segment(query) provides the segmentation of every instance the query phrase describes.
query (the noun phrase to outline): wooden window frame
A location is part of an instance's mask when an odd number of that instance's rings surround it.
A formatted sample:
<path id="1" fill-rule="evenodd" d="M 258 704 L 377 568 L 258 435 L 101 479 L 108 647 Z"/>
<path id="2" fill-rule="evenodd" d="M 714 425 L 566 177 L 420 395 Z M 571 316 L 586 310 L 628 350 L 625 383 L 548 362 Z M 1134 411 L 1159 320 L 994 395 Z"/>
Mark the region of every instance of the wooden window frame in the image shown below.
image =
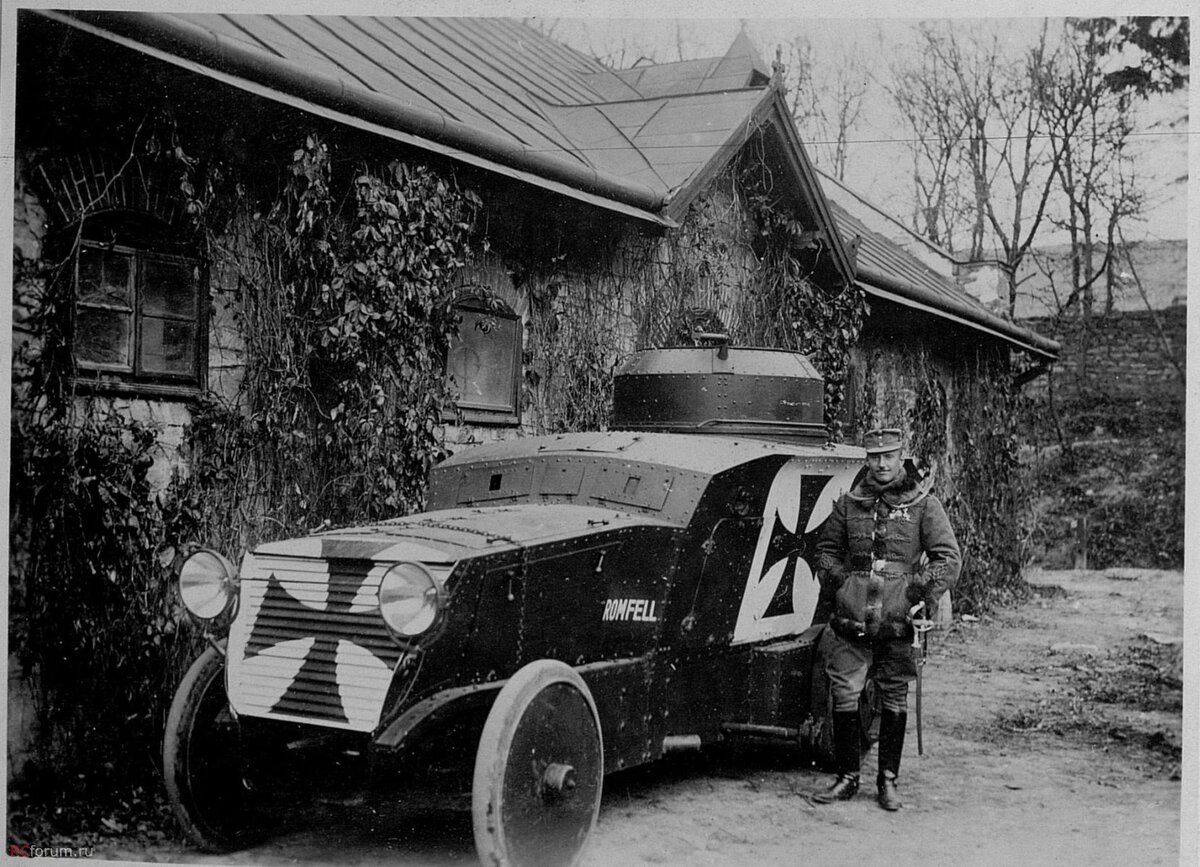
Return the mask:
<path id="1" fill-rule="evenodd" d="M 106 242 L 84 237 L 80 241 L 77 256 L 85 249 L 119 254 L 128 258 L 131 272 L 131 291 L 129 349 L 129 365 L 111 364 L 81 360 L 73 348 L 76 385 L 87 391 L 145 396 L 188 398 L 200 395 L 206 386 L 208 345 L 206 291 L 206 276 L 197 258 L 173 252 L 160 251 L 151 244 L 137 244 L 135 238 L 122 238 L 122 242 Z M 194 328 L 194 345 L 188 373 L 146 370 L 143 347 L 145 323 L 147 319 L 190 322 Z M 145 272 L 148 263 L 159 262 L 191 268 L 196 273 L 191 317 L 171 315 L 152 315 L 146 312 Z M 77 271 L 73 281 L 75 311 L 85 308 L 106 309 L 103 304 L 81 299 Z"/>

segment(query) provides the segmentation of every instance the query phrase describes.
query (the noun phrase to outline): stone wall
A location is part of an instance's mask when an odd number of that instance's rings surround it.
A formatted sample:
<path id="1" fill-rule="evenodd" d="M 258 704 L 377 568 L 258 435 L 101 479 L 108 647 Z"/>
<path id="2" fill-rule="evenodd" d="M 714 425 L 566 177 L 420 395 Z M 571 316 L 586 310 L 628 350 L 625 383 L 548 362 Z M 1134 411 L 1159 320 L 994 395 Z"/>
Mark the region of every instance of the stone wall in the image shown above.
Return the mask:
<path id="1" fill-rule="evenodd" d="M 1024 324 L 1060 342 L 1063 348 L 1059 361 L 1055 364 L 1050 378 L 1041 377 L 1028 386 L 1031 394 L 1042 397 L 1052 386 L 1058 404 L 1065 407 L 1086 406 L 1095 402 L 1140 405 L 1167 409 L 1182 416 L 1184 395 L 1182 371 L 1186 369 L 1186 306 L 1176 305 L 1162 310 L 1117 312 L 1084 320 L 1057 321 L 1048 319 L 1024 320 Z"/>
<path id="2" fill-rule="evenodd" d="M 1035 399 L 1025 423 L 1027 440 L 1041 448 L 1028 448 L 1024 457 L 1034 489 L 1033 509 L 1038 516 L 1031 546 L 1033 560 L 1052 569 L 1084 565 L 1092 567 L 1180 568 L 1183 561 L 1183 527 L 1185 390 L 1182 372 L 1186 346 L 1186 306 L 1177 304 L 1160 310 L 1119 311 L 1082 321 L 1025 320 L 1062 344 L 1061 356 L 1048 377 L 1041 377 L 1026 387 Z"/>

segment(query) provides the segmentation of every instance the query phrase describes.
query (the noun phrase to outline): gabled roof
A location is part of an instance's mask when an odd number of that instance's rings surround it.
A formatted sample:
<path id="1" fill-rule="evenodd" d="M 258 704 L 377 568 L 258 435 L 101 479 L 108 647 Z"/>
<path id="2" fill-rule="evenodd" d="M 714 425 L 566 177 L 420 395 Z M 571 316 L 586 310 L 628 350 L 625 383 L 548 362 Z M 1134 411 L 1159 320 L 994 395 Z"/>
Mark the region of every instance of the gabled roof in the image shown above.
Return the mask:
<path id="1" fill-rule="evenodd" d="M 575 106 L 547 106 L 546 113 L 590 158 L 597 168 L 664 191 L 664 200 L 671 198 L 711 161 L 733 131 L 741 126 L 764 98 L 764 90 L 758 89 L 718 93 L 703 93 L 680 96 Z"/>

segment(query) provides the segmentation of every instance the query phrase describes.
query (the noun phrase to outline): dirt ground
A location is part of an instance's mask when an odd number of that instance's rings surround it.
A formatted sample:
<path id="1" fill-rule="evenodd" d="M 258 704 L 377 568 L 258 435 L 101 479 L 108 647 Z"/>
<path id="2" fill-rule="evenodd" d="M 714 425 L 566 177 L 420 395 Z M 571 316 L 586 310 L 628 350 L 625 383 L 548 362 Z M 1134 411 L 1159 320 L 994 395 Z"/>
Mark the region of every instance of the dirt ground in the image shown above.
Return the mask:
<path id="1" fill-rule="evenodd" d="M 974 622 L 957 622 L 933 637 L 924 681 L 924 756 L 919 756 L 912 724 L 901 774 L 902 812 L 886 813 L 874 803 L 872 784 L 851 802 L 818 807 L 806 795 L 826 784 L 827 776 L 759 751 L 712 751 L 674 754 L 653 766 L 608 777 L 597 828 L 584 858 L 583 866 L 672 865 L 683 867 L 816 864 L 969 865 L 1087 866 L 1179 865 L 1182 690 L 1183 580 L 1180 572 L 1122 569 L 1105 572 L 1061 571 L 1031 574 L 1036 593 L 1029 601 Z M 276 838 L 252 850 L 218 859 L 178 845 L 100 847 L 97 857 L 214 864 L 466 865 L 475 863 L 469 812 L 399 808 L 390 816 L 371 808 L 337 804 L 293 820 Z M 874 753 L 864 765 L 864 782 L 874 783 Z"/>

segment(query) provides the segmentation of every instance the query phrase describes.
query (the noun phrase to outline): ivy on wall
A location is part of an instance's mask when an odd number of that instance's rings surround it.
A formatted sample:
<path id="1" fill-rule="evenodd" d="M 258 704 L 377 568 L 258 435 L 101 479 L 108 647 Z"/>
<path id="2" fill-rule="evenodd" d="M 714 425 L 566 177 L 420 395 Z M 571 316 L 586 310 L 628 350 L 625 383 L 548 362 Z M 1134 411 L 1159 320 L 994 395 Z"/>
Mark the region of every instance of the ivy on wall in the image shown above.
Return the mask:
<path id="1" fill-rule="evenodd" d="M 339 523 L 391 517 L 421 508 L 428 469 L 442 456 L 440 429 L 446 397 L 444 358 L 457 325 L 453 276 L 470 259 L 472 226 L 479 199 L 426 167 L 398 162 L 377 168 L 359 167 L 352 177 L 333 177 L 329 146 L 313 135 L 295 152 L 281 199 L 266 214 L 243 214 L 220 270 L 238 275 L 245 367 L 237 407 L 205 406 L 192 426 L 191 478 L 180 481 L 180 501 L 212 499 L 218 508 L 196 516 L 211 528 L 243 527 L 243 544 L 281 533 L 295 535 L 330 519 Z M 264 515 L 269 525 L 245 530 L 254 515 Z M 352 195 L 340 199 L 332 191 L 349 187 Z"/>
<path id="2" fill-rule="evenodd" d="M 158 446 L 156 429 L 115 409 L 110 399 L 76 393 L 72 352 L 76 255 L 80 233 L 76 225 L 51 257 L 21 263 L 21 282 L 41 288 L 29 293 L 27 330 L 39 340 L 20 349 L 24 377 L 13 393 L 10 532 L 12 601 L 24 616 L 11 621 L 13 643 L 34 689 L 38 736 L 27 777 L 35 781 L 31 793 L 58 816 L 64 827 L 73 827 L 109 810 L 117 800 L 127 809 L 153 787 L 166 705 L 179 672 L 195 653 L 196 637 L 180 622 L 166 563 L 159 555 L 165 532 L 162 515 L 147 477 Z"/>
<path id="3" fill-rule="evenodd" d="M 629 289 L 627 280 L 608 268 L 584 271 L 571 269 L 563 256 L 554 256 L 547 262 L 524 262 L 515 285 L 529 298 L 529 318 L 523 358 L 524 381 L 522 395 L 527 412 L 526 419 L 537 433 L 606 429 L 610 417 L 614 371 L 623 356 L 629 329 L 629 317 L 620 300 Z M 641 251 L 637 248 L 627 255 L 637 256 Z"/>
<path id="4" fill-rule="evenodd" d="M 159 743 L 174 685 L 199 645 L 175 597 L 174 566 L 195 545 L 215 546 L 233 555 L 257 541 L 300 534 L 326 522 L 346 523 L 395 516 L 423 506 L 427 470 L 440 457 L 445 353 L 457 326 L 452 278 L 470 257 L 477 197 L 425 166 L 397 162 L 338 175 L 328 145 L 312 135 L 294 152 L 275 204 L 259 209 L 241 194 L 237 180 L 187 157 L 180 148 L 155 147 L 145 158 L 172 160 L 187 207 L 207 240 L 208 267 L 236 283 L 245 368 L 239 399 L 231 404 L 210 396 L 196 403 L 185 444 L 188 471 L 157 495 L 146 479 L 158 438 L 151 426 L 132 420 L 105 401 L 75 394 L 72 343 L 75 246 L 41 268 L 45 287 L 31 316 L 41 343 L 28 361 L 31 376 L 14 403 L 13 536 L 23 547 L 20 582 L 27 624 L 22 653 L 39 689 L 38 790 L 60 814 L 62 791 L 78 792 L 81 815 L 157 787 Z"/>
<path id="5" fill-rule="evenodd" d="M 805 267 L 803 261 L 815 262 L 822 245 L 819 234 L 773 204 L 770 178 L 761 163 L 747 162 L 739 174 L 758 233 L 759 266 L 753 291 L 744 294 L 746 340 L 750 343 L 792 349 L 807 355 L 825 379 L 825 420 L 835 441 L 844 438 L 842 411 L 845 400 L 851 354 L 869 310 L 864 291 L 851 284 L 833 290 L 819 286 L 813 279 L 813 266 Z"/>
<path id="6" fill-rule="evenodd" d="M 953 480 L 953 492 L 946 501 L 947 511 L 959 536 L 964 556 L 964 571 L 958 596 L 972 609 L 978 611 L 1020 595 L 1026 589 L 1022 575 L 1030 530 L 1027 482 L 1019 462 L 1018 420 L 1022 400 L 1019 390 L 1013 387 L 1011 371 L 1006 359 L 987 357 L 979 352 L 972 363 L 956 368 L 951 386 L 954 396 L 949 427 L 955 434 L 952 448 L 948 448 L 947 473 Z M 946 424 L 935 419 L 931 420 L 940 426 Z"/>
<path id="7" fill-rule="evenodd" d="M 518 269 L 518 285 L 531 299 L 526 356 L 526 403 L 538 432 L 605 427 L 611 412 L 612 379 L 625 347 L 648 348 L 692 343 L 692 329 L 726 332 L 734 344 L 792 349 L 807 354 L 825 378 L 825 420 L 836 440 L 841 438 L 850 355 L 868 310 L 865 295 L 857 287 L 823 288 L 813 278 L 812 267 L 821 250 L 815 233 L 804 227 L 770 195 L 770 179 L 757 161 L 747 160 L 726 169 L 690 207 L 679 228 L 656 240 L 638 236 L 622 239 L 601 264 L 586 271 L 571 271 L 562 259 Z"/>

